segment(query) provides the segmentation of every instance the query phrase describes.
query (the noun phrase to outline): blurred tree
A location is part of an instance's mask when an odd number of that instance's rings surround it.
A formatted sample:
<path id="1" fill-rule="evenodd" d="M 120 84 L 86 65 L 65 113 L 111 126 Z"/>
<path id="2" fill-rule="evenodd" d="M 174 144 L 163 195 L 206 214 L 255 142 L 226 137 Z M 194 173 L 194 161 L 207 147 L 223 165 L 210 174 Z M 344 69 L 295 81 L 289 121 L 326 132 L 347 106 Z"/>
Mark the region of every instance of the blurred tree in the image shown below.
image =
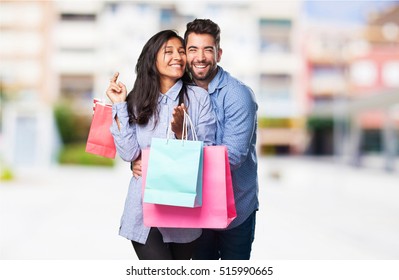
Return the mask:
<path id="1" fill-rule="evenodd" d="M 63 144 L 86 142 L 91 120 L 89 116 L 84 115 L 80 115 L 74 112 L 73 108 L 68 102 L 62 101 L 55 106 L 54 113 L 56 122 Z"/>
<path id="2" fill-rule="evenodd" d="M 54 109 L 54 116 L 63 145 L 59 153 L 58 158 L 59 163 L 64 164 L 92 165 L 113 166 L 114 162 L 112 159 L 104 158 L 91 154 L 85 152 L 86 143 L 91 123 L 91 115 L 81 114 L 75 110 L 74 111 L 73 103 L 63 100 L 56 105 Z"/>

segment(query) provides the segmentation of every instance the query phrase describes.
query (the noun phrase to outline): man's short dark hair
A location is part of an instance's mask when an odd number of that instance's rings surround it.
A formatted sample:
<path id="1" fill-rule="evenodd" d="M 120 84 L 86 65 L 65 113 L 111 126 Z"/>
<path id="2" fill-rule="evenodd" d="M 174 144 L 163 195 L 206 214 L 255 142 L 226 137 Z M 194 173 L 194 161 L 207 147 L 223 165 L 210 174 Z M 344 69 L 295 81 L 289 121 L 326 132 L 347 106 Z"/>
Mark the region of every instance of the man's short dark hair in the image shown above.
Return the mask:
<path id="1" fill-rule="evenodd" d="M 194 21 L 187 23 L 186 30 L 184 35 L 184 39 L 187 44 L 188 35 L 192 33 L 201 34 L 209 34 L 214 38 L 217 49 L 221 48 L 220 47 L 220 34 L 221 32 L 219 26 L 215 23 L 209 19 L 195 19 Z"/>

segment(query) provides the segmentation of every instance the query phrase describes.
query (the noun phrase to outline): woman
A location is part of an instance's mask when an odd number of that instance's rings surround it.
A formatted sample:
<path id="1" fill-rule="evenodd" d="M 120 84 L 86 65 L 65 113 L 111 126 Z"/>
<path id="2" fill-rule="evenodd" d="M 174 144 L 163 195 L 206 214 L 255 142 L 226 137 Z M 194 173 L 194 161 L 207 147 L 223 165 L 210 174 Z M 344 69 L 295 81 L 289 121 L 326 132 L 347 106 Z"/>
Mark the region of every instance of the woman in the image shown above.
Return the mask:
<path id="1" fill-rule="evenodd" d="M 186 83 L 189 79 L 185 71 L 186 63 L 186 55 L 183 39 L 171 30 L 165 30 L 154 35 L 145 45 L 139 57 L 136 67 L 137 76 L 132 91 L 127 95 L 126 87 L 122 83 L 117 81 L 118 73 L 114 75 L 107 90 L 107 95 L 113 103 L 113 114 L 114 120 L 111 129 L 119 155 L 126 161 L 131 162 L 140 157 L 141 149 L 149 147 L 152 137 L 165 138 L 170 123 L 175 138 L 181 138 L 182 127 L 181 120 L 183 109 L 187 111 L 193 122 L 198 138 L 206 144 L 213 144 L 215 137 L 216 123 L 209 96 L 206 90 Z M 132 241 L 133 246 L 139 259 L 190 259 L 195 245 L 195 241 L 202 233 L 202 229 L 162 228 L 149 228 L 143 225 L 143 209 L 142 204 L 141 177 L 132 177 L 130 183 L 123 214 L 121 220 L 120 235 Z"/>

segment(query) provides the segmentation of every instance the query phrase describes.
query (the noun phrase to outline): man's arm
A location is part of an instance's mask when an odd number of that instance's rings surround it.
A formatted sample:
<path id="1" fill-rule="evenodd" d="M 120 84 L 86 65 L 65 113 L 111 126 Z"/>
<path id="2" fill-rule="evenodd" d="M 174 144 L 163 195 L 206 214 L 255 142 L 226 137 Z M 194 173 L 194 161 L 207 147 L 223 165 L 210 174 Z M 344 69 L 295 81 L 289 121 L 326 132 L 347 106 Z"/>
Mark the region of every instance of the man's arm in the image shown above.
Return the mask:
<path id="1" fill-rule="evenodd" d="M 246 160 L 252 140 L 257 124 L 257 105 L 252 90 L 244 85 L 240 85 L 233 89 L 225 100 L 224 108 L 223 109 L 225 114 L 224 121 L 222 145 L 227 146 L 229 159 L 232 170 L 239 168 L 242 163 Z"/>

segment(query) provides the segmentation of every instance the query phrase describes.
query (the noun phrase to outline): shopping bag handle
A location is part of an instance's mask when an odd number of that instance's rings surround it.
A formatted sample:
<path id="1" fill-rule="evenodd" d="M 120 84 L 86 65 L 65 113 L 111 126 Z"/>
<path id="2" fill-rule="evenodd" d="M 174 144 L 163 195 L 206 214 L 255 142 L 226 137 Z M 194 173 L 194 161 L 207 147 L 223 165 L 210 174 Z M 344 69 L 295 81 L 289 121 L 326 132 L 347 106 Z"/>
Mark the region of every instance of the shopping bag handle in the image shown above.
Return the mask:
<path id="1" fill-rule="evenodd" d="M 193 140 L 196 141 L 198 141 L 198 138 L 194 128 L 194 126 L 190 117 L 186 111 L 184 110 L 183 110 L 184 112 L 183 125 L 182 140 L 188 140 L 188 122 L 190 125 L 191 131 L 193 136 Z"/>
<path id="2" fill-rule="evenodd" d="M 108 104 L 102 101 L 101 99 L 97 98 L 93 98 L 93 104 L 92 111 L 94 112 L 92 112 L 94 115 L 95 108 L 98 103 L 98 105 L 107 106 L 113 106 L 110 104 Z"/>
<path id="3" fill-rule="evenodd" d="M 184 110 L 183 124 L 182 139 L 184 145 L 184 141 L 188 141 L 188 125 L 190 125 L 191 130 L 193 137 L 193 141 L 198 141 L 198 138 L 192 121 L 188 113 Z M 167 143 L 168 143 L 170 136 L 170 135 L 172 131 L 171 127 L 171 123 L 170 122 L 167 131 Z"/>

